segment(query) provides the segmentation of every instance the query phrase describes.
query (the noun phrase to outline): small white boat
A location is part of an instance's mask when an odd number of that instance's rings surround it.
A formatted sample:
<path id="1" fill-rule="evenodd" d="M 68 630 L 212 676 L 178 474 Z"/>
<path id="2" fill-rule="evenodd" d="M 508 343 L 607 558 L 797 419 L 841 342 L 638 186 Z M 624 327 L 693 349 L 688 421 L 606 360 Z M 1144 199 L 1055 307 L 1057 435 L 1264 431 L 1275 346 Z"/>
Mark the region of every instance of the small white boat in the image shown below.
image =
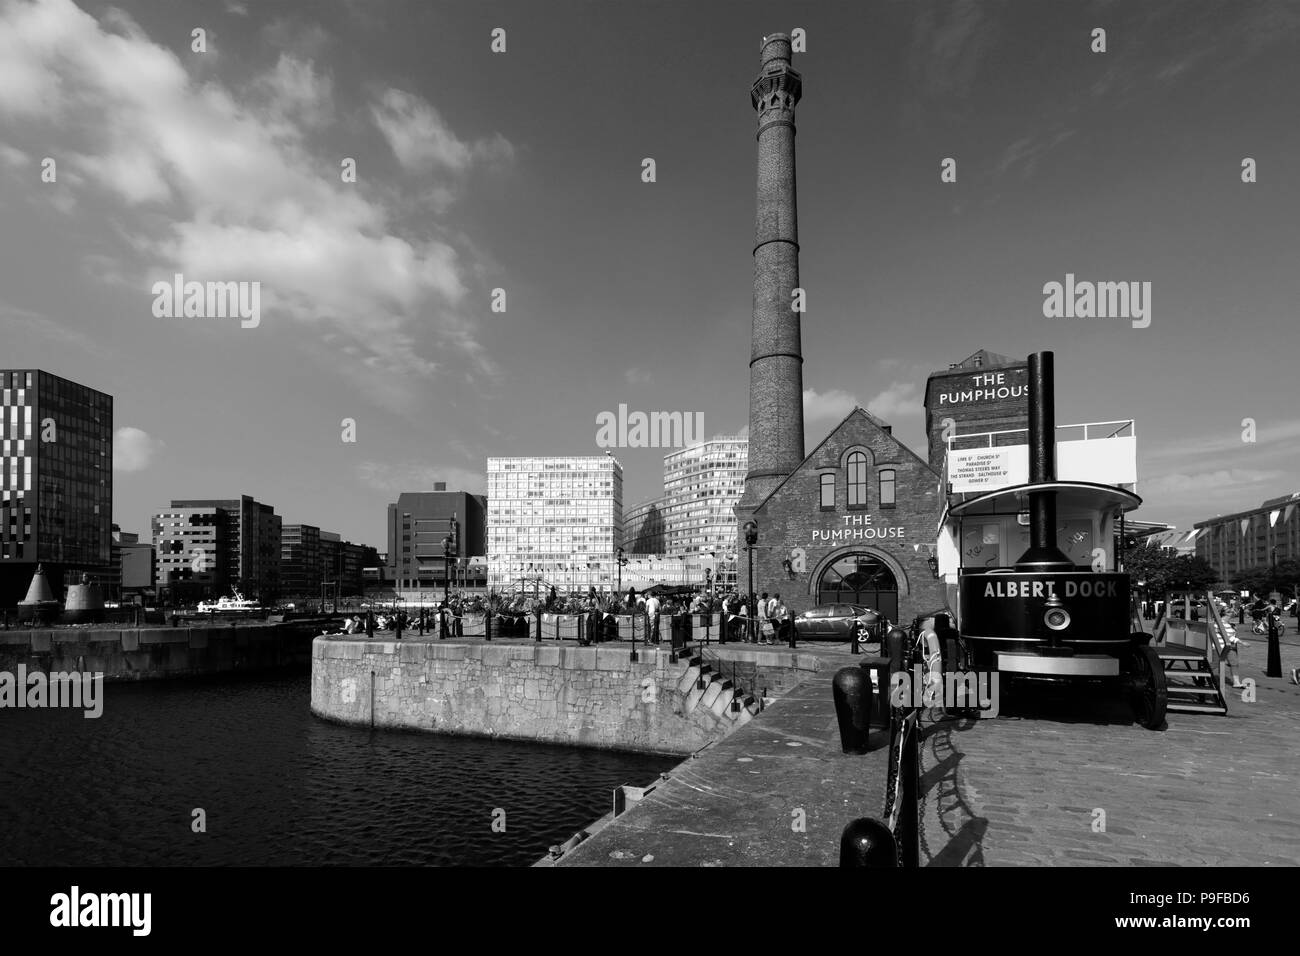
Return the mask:
<path id="1" fill-rule="evenodd" d="M 233 597 L 222 596 L 215 602 L 200 602 L 197 609 L 201 613 L 236 614 L 257 613 L 264 610 L 257 602 L 245 599 L 238 589 L 232 589 Z"/>

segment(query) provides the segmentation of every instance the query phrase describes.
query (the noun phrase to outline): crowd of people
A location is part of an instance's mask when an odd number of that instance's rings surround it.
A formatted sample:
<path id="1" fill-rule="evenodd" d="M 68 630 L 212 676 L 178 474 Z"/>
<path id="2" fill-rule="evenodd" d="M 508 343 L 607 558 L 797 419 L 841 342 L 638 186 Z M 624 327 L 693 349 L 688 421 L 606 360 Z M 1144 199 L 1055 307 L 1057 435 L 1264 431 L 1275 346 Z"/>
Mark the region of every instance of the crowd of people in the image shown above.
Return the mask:
<path id="1" fill-rule="evenodd" d="M 468 596 L 454 595 L 432 608 L 413 610 L 397 608 L 368 609 L 347 618 L 343 629 L 346 634 L 412 630 L 438 632 L 445 625 L 448 636 L 462 636 L 465 615 L 491 615 L 498 626 L 525 626 L 526 621 L 540 613 L 583 617 L 582 642 L 597 643 L 619 638 L 617 618 L 630 615 L 644 618 L 646 639 L 650 644 L 663 642 L 661 615 L 720 615 L 727 640 L 739 643 L 774 644 L 787 642 L 794 619 L 779 594 L 748 596 L 737 590 L 716 594 L 705 590 L 687 596 L 676 593 L 661 595 L 653 590 L 641 593 L 631 586 L 624 595 L 598 592 L 593 586 L 586 594 L 559 595 L 554 586 L 545 595 L 497 594 Z"/>

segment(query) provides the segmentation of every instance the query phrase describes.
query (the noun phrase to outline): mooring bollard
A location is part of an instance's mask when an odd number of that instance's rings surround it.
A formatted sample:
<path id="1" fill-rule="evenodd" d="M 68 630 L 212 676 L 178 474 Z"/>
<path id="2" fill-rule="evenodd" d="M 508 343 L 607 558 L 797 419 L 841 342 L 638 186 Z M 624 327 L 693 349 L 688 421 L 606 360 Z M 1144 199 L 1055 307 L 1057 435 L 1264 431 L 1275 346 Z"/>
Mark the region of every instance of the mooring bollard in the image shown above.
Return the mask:
<path id="1" fill-rule="evenodd" d="M 877 818 L 856 818 L 845 827 L 840 840 L 840 867 L 897 867 L 898 852 L 895 838 L 886 825 Z"/>
<path id="2" fill-rule="evenodd" d="M 833 696 L 841 740 L 842 752 L 849 754 L 863 754 L 869 751 L 870 724 L 873 690 L 869 674 L 859 666 L 841 668 L 833 677 Z"/>
<path id="3" fill-rule="evenodd" d="M 882 649 L 890 661 L 889 670 L 889 676 L 898 671 L 906 670 L 906 664 L 903 658 L 903 648 L 908 636 L 907 632 L 899 627 L 895 626 L 888 631 L 882 645 Z"/>

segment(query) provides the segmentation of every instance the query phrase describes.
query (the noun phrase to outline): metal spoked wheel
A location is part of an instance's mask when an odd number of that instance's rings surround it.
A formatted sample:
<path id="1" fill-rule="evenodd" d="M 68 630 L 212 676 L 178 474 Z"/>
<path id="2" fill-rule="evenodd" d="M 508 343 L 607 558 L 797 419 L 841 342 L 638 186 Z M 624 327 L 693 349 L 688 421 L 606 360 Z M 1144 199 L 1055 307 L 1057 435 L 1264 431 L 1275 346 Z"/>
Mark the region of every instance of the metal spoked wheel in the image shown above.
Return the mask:
<path id="1" fill-rule="evenodd" d="M 1162 662 L 1153 647 L 1135 647 L 1131 655 L 1130 695 L 1136 721 L 1147 729 L 1155 730 L 1163 726 L 1168 702 L 1166 678 Z"/>
<path id="2" fill-rule="evenodd" d="M 866 625 L 862 624 L 857 624 L 855 631 L 855 638 L 858 644 L 866 644 L 870 639 L 870 632 Z"/>

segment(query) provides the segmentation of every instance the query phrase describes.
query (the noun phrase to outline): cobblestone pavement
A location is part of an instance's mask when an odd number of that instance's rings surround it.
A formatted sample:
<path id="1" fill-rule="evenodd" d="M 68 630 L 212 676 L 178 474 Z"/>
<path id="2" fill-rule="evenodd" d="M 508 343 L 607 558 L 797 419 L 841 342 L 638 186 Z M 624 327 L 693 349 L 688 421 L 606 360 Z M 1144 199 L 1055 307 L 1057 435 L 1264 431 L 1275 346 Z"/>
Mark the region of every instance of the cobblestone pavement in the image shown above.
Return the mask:
<path id="1" fill-rule="evenodd" d="M 1170 712 L 1165 730 L 1152 732 L 1134 724 L 1123 699 L 1079 695 L 1083 687 L 1064 685 L 1012 697 L 998 719 L 945 721 L 925 725 L 922 747 L 922 866 L 1152 866 L 1295 865 L 1300 858 L 1300 686 L 1263 675 L 1267 643 L 1255 639 L 1241 654 L 1240 676 L 1256 680 L 1255 703 L 1231 695 L 1227 717 Z M 840 754 L 830 690 L 834 670 L 859 659 L 826 646 L 824 668 L 730 736 L 678 766 L 655 792 L 565 856 L 560 865 L 746 866 L 837 865 L 839 832 L 851 817 L 882 813 L 886 762 L 883 731 L 873 735 L 874 752 L 861 757 Z M 1284 672 L 1300 665 L 1300 644 L 1293 636 L 1282 644 Z"/>
<path id="2" fill-rule="evenodd" d="M 1300 687 L 1289 682 L 1290 669 L 1300 666 L 1300 645 L 1291 634 L 1281 647 L 1284 678 L 1264 678 L 1267 640 L 1246 635 L 1250 646 L 1240 652 L 1240 677 L 1255 679 L 1257 701 L 1245 704 L 1238 691 L 1228 696 L 1228 716 L 1169 713 L 1165 731 L 1153 732 L 1131 723 L 1123 706 L 1089 705 L 1085 719 L 1077 722 L 1077 688 L 1038 696 L 994 720 L 941 722 L 927 729 L 923 741 L 923 865 L 1115 865 L 1128 866 L 1283 865 L 1300 863 Z"/>

